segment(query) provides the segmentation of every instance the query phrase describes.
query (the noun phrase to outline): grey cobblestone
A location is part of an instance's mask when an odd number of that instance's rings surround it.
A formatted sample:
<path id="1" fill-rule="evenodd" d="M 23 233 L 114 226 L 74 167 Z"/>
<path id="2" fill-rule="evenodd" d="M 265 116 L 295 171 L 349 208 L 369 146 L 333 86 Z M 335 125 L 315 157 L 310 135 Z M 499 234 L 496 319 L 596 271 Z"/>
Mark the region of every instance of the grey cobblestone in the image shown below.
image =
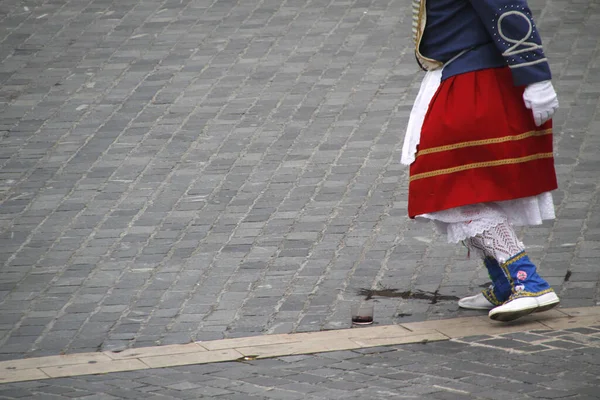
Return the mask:
<path id="1" fill-rule="evenodd" d="M 432 399 L 550 399 L 558 398 L 580 399 L 597 399 L 600 388 L 600 364 L 596 356 L 600 353 L 600 327 L 546 332 L 535 331 L 466 338 L 449 341 L 373 348 L 306 355 L 292 356 L 245 362 L 230 362 L 187 366 L 7 384 L 0 386 L 0 398 L 62 399 L 79 398 L 123 399 L 165 397 L 180 399 L 206 398 L 229 399 L 298 399 L 321 400 L 350 398 L 355 399 L 423 398 Z M 552 347 L 558 339 L 576 345 L 571 347 Z M 533 350 L 531 343 L 543 345 Z M 512 346 L 505 345 L 509 339 Z"/>
<path id="2" fill-rule="evenodd" d="M 488 281 L 484 269 L 459 246 L 445 245 L 430 227 L 406 219 L 407 171 L 399 162 L 404 129 L 421 76 L 411 53 L 409 3 L 398 0 L 239 1 L 167 0 L 20 1 L 3 0 L 0 13 L 0 358 L 10 358 L 265 334 L 348 328 L 350 303 L 363 299 L 361 289 L 390 290 L 374 296 L 376 323 L 385 324 L 479 314 L 458 309 L 454 301 L 393 297 L 400 293 L 420 291 L 458 297 L 475 292 Z M 558 220 L 521 231 L 532 256 L 560 294 L 563 306 L 594 306 L 600 301 L 598 263 L 600 255 L 600 200 L 597 175 L 599 82 L 597 29 L 600 13 L 596 1 L 530 0 L 554 71 L 561 107 L 555 119 L 555 150 L 560 189 L 554 194 Z M 330 399 L 351 395 L 345 390 L 330 388 Z"/>

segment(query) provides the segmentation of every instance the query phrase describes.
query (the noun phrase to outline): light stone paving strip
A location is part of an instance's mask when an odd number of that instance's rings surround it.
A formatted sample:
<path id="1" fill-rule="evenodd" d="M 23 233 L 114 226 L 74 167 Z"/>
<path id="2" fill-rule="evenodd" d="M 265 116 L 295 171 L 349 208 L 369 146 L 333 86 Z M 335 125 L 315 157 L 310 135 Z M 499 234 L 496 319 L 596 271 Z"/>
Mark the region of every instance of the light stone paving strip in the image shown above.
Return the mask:
<path id="1" fill-rule="evenodd" d="M 86 353 L 35 358 L 0 362 L 0 383 L 15 382 L 149 369 L 241 360 L 248 360 L 346 350 L 393 345 L 440 341 L 478 335 L 496 335 L 537 330 L 557 330 L 586 327 L 600 324 L 600 307 L 559 309 L 526 317 L 514 323 L 501 323 L 490 320 L 486 317 L 466 317 L 454 319 L 340 330 L 231 339 L 125 350 L 121 352 Z"/>

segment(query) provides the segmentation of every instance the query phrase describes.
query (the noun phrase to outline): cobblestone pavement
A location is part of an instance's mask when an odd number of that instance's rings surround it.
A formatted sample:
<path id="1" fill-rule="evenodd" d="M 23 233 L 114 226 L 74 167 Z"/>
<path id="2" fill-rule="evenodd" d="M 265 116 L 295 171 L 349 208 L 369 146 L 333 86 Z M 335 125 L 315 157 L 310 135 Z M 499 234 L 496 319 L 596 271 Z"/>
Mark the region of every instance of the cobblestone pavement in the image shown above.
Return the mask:
<path id="1" fill-rule="evenodd" d="M 314 355 L 291 356 L 257 361 L 222 363 L 37 381 L 0 385 L 0 398 L 55 399 L 145 399 L 150 400 L 207 398 L 230 400 L 304 399 L 311 400 L 355 399 L 442 399 L 446 400 L 491 399 L 496 400 L 511 399 L 600 399 L 600 326 L 586 328 L 577 328 L 560 331 L 534 331 L 493 336 L 479 336 L 450 341 L 333 352 Z"/>
<path id="2" fill-rule="evenodd" d="M 265 334 L 348 328 L 349 303 L 372 296 L 379 325 L 475 314 L 458 310 L 454 297 L 471 293 L 487 282 L 485 271 L 458 246 L 443 245 L 430 227 L 406 219 L 407 170 L 399 164 L 404 127 L 422 75 L 415 65 L 410 45 L 409 0 L 1 0 L 0 13 L 0 359 L 134 347 Z M 555 197 L 558 221 L 522 231 L 531 253 L 567 307 L 597 305 L 600 251 L 599 130 L 600 59 L 597 30 L 600 23 L 600 6 L 597 1 L 531 0 L 550 57 L 562 106 L 556 117 L 556 162 L 561 186 Z M 418 358 L 418 346 L 407 352 Z"/>

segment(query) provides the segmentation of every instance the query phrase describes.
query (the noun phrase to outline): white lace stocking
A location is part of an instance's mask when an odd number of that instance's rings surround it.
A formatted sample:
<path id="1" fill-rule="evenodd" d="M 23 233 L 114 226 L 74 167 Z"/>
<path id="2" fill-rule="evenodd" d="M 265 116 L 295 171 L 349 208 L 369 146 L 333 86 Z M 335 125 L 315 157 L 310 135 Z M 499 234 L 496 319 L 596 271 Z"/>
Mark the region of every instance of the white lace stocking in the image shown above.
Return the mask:
<path id="1" fill-rule="evenodd" d="M 499 263 L 503 263 L 510 258 L 524 250 L 524 245 L 518 238 L 512 227 L 506 220 L 480 234 L 469 238 L 465 241 L 468 248 L 482 258 L 489 257 L 495 258 Z"/>

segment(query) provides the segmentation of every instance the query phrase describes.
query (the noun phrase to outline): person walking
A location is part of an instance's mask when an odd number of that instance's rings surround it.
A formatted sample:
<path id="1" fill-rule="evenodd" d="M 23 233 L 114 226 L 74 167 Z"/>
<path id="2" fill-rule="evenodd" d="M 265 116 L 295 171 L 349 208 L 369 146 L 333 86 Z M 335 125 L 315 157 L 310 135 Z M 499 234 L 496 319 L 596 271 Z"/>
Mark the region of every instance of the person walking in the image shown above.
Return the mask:
<path id="1" fill-rule="evenodd" d="M 413 29 L 417 62 L 426 72 L 410 116 L 400 162 L 410 166 L 408 214 L 411 219 L 431 221 L 450 243 L 463 243 L 482 259 L 493 284 L 480 293 L 459 300 L 459 307 L 489 311 L 492 320 L 510 321 L 532 313 L 548 310 L 558 305 L 560 300 L 552 288 L 540 275 L 515 231 L 514 226 L 537 225 L 555 217 L 551 191 L 558 188 L 553 158 L 552 117 L 559 105 L 548 62 L 530 8 L 525 0 L 413 0 Z"/>

